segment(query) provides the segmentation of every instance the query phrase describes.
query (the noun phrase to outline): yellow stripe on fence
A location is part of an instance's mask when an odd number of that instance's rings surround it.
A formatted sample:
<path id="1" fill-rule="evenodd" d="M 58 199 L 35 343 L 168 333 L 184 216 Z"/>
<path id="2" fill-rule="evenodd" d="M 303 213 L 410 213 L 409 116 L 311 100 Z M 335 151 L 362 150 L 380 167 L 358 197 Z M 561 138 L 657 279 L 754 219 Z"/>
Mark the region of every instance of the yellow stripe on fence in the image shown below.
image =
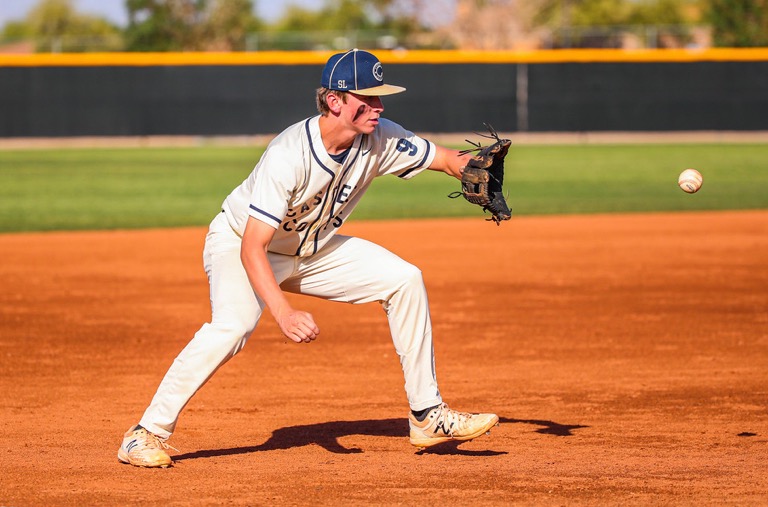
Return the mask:
<path id="1" fill-rule="evenodd" d="M 511 64 L 524 63 L 582 63 L 601 62 L 610 63 L 732 61 L 768 61 L 768 48 L 713 48 L 709 49 L 649 49 L 633 50 L 611 49 L 572 49 L 520 51 L 409 50 L 375 50 L 375 54 L 385 63 L 412 64 L 460 64 L 483 63 Z M 333 52 L 329 51 L 266 51 L 262 52 L 192 52 L 158 53 L 78 53 L 0 54 L 0 67 L 91 66 L 194 66 L 209 65 L 213 66 L 234 65 L 242 66 L 255 65 L 322 65 Z"/>

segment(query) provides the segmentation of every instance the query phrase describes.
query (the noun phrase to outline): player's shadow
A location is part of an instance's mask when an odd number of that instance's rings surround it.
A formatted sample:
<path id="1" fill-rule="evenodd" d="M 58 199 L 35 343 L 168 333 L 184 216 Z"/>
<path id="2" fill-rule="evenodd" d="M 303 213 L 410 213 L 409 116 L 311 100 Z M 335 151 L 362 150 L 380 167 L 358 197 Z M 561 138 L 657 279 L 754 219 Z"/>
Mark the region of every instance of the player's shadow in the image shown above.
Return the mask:
<path id="1" fill-rule="evenodd" d="M 534 432 L 542 434 L 562 437 L 573 436 L 572 430 L 575 430 L 590 427 L 583 425 L 569 425 L 557 423 L 552 421 L 531 419 L 516 419 L 500 417 L 500 423 L 528 424 L 540 427 L 534 430 Z"/>
<path id="2" fill-rule="evenodd" d="M 266 451 L 283 450 L 311 445 L 317 445 L 332 453 L 341 454 L 352 454 L 365 452 L 358 447 L 345 447 L 339 442 L 341 438 L 357 435 L 380 437 L 388 437 L 407 438 L 408 434 L 407 423 L 402 418 L 390 419 L 346 421 L 336 421 L 287 427 L 278 429 L 263 444 L 230 448 L 203 450 L 174 456 L 175 461 L 252 453 Z M 578 425 L 566 425 L 549 421 L 514 419 L 501 417 L 500 423 L 532 424 L 541 427 L 535 432 L 557 436 L 571 436 L 572 430 L 587 427 Z M 506 451 L 482 450 L 467 450 L 459 448 L 462 442 L 448 442 L 419 452 L 437 454 L 447 454 L 477 456 L 492 456 L 508 454 Z"/>
<path id="3" fill-rule="evenodd" d="M 174 461 L 222 456 L 244 454 L 265 451 L 282 450 L 311 445 L 317 445 L 332 453 L 341 454 L 349 454 L 362 453 L 363 449 L 356 447 L 345 447 L 340 442 L 341 438 L 357 435 L 380 437 L 387 437 L 408 438 L 408 427 L 407 422 L 404 418 L 392 419 L 345 421 L 336 421 L 282 428 L 274 431 L 270 438 L 260 445 L 236 447 L 232 448 L 204 450 L 174 456 Z M 507 453 L 503 451 L 478 450 L 468 450 L 460 449 L 445 443 L 450 454 L 455 454 L 479 456 L 491 456 Z"/>
<path id="4" fill-rule="evenodd" d="M 524 419 L 519 419 L 500 417 L 499 420 L 500 424 L 527 424 L 539 427 L 533 431 L 542 434 L 562 437 L 573 436 L 573 430 L 589 427 L 582 425 L 568 425 L 546 420 Z M 460 449 L 456 448 L 463 442 L 448 442 L 439 445 L 418 451 L 421 454 L 427 453 L 434 454 L 463 454 Z M 487 455 L 508 454 L 505 452 L 492 452 L 492 454 L 485 454 Z"/>

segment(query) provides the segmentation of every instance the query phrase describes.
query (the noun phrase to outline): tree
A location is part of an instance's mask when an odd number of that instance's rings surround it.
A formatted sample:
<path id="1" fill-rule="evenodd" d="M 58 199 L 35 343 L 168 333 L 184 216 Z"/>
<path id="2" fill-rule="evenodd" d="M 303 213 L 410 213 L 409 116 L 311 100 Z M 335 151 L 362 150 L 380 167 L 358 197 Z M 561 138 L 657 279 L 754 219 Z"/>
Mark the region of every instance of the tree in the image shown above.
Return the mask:
<path id="1" fill-rule="evenodd" d="M 377 20 L 378 28 L 388 30 L 392 35 L 404 40 L 412 35 L 428 32 L 440 25 L 448 22 L 449 18 L 444 15 L 450 11 L 450 3 L 445 0 L 367 0 L 367 9 L 372 12 L 373 19 Z M 433 22 L 428 24 L 427 20 Z"/>
<path id="2" fill-rule="evenodd" d="M 353 45 L 360 47 L 393 47 L 410 35 L 430 31 L 427 27 L 419 23 L 418 16 L 432 11 L 418 9 L 428 4 L 427 0 L 326 0 L 320 10 L 312 10 L 290 5 L 284 14 L 266 34 L 262 34 L 269 42 L 270 46 L 283 49 L 294 48 L 328 48 L 345 49 Z M 432 0 L 432 6 L 448 0 Z"/>
<path id="3" fill-rule="evenodd" d="M 253 15 L 253 0 L 126 0 L 129 17 L 129 23 L 125 32 L 127 49 L 131 51 L 187 51 L 217 49 L 222 50 L 245 49 L 245 38 L 248 32 L 260 27 L 260 21 Z"/>
<path id="4" fill-rule="evenodd" d="M 706 16 L 712 27 L 713 45 L 724 47 L 759 47 L 768 46 L 768 0 L 709 0 L 707 8 Z"/>
<path id="5" fill-rule="evenodd" d="M 31 32 L 29 25 L 23 21 L 10 21 L 3 28 L 1 38 L 7 41 L 14 41 L 28 39 L 32 36 L 30 32 Z"/>
<path id="6" fill-rule="evenodd" d="M 550 26 L 596 26 L 642 24 L 648 25 L 677 24 L 682 24 L 686 21 L 682 11 L 692 0 L 539 0 L 539 12 L 534 20 L 539 24 Z"/>
<path id="7" fill-rule="evenodd" d="M 199 39 L 194 22 L 195 18 L 194 14 L 200 3 L 189 0 L 126 0 L 129 22 L 125 31 L 126 47 L 128 51 L 168 51 L 190 49 L 198 49 L 195 45 L 195 41 Z M 189 10 L 193 11 L 191 16 Z"/>
<path id="8" fill-rule="evenodd" d="M 631 26 L 638 27 L 681 27 L 673 38 L 688 39 L 687 31 L 683 29 L 687 22 L 683 13 L 684 9 L 695 0 L 539 0 L 539 12 L 534 18 L 534 23 L 538 26 L 546 27 L 554 33 L 556 39 L 558 34 L 572 39 L 568 45 L 579 42 L 579 32 L 602 32 L 610 45 L 620 41 L 620 34 Z M 599 45 L 599 35 L 592 43 Z"/>
<path id="9" fill-rule="evenodd" d="M 249 33 L 259 30 L 263 24 L 253 15 L 253 2 L 249 0 L 219 0 L 212 5 L 208 15 L 207 30 L 207 48 L 227 51 L 246 50 L 247 37 Z"/>
<path id="10" fill-rule="evenodd" d="M 119 29 L 107 21 L 98 17 L 83 15 L 76 12 L 72 5 L 72 0 L 43 0 L 30 11 L 23 23 L 12 26 L 14 32 L 18 35 L 25 35 L 35 40 L 38 51 L 82 51 L 87 49 L 94 50 L 113 50 L 121 48 L 122 42 Z"/>
<path id="11" fill-rule="evenodd" d="M 279 32 L 305 31 L 322 29 L 320 25 L 323 21 L 320 11 L 314 11 L 291 4 L 289 4 L 282 17 L 277 20 L 271 28 L 273 30 Z"/>
<path id="12" fill-rule="evenodd" d="M 627 20 L 627 24 L 638 25 L 684 25 L 688 23 L 683 11 L 686 6 L 685 4 L 691 2 L 682 2 L 679 0 L 655 0 L 651 2 L 642 2 L 636 3 L 630 11 Z"/>
<path id="13" fill-rule="evenodd" d="M 283 15 L 274 26 L 277 31 L 313 31 L 334 30 L 339 31 L 372 29 L 374 25 L 367 13 L 365 3 L 353 0 L 326 0 L 320 10 L 315 11 L 299 7 L 291 4 Z"/>

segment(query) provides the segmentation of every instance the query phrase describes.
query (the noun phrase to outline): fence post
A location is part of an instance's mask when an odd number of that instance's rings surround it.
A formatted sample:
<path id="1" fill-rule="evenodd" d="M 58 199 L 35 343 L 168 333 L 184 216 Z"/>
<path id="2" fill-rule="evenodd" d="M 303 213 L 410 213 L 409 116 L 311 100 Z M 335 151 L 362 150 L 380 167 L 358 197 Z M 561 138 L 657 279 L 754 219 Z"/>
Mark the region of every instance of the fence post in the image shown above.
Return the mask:
<path id="1" fill-rule="evenodd" d="M 528 122 L 528 64 L 524 63 L 518 63 L 516 71 L 516 101 L 517 123 L 517 131 L 522 132 L 527 132 L 529 127 Z"/>

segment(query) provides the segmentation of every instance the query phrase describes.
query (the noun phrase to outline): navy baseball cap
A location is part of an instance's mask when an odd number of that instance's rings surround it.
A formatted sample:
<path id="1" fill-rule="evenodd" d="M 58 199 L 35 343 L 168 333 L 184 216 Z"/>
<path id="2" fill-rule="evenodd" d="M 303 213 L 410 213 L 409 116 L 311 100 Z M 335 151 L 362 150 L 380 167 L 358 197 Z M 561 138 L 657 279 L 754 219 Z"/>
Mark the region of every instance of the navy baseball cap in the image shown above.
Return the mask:
<path id="1" fill-rule="evenodd" d="M 353 49 L 347 52 L 336 54 L 330 57 L 323 70 L 321 86 L 332 90 L 345 91 L 367 96 L 381 96 L 395 94 L 405 91 L 404 87 L 384 84 L 382 64 L 373 54 L 363 50 Z"/>

